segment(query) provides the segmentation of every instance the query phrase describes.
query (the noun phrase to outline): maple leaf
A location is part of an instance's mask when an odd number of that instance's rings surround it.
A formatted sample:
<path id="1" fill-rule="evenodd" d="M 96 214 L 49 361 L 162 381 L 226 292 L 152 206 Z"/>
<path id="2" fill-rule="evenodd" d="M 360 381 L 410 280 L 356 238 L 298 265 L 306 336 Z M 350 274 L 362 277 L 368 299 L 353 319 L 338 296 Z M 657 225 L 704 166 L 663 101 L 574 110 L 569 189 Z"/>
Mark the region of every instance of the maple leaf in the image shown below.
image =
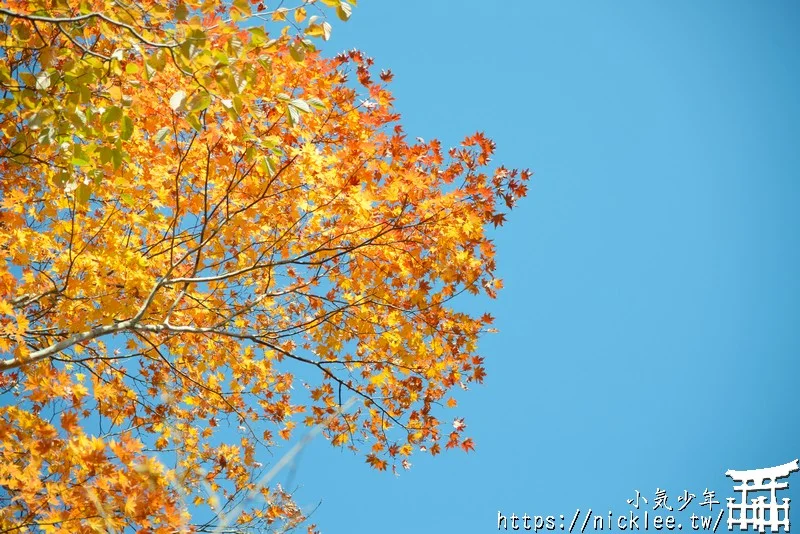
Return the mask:
<path id="1" fill-rule="evenodd" d="M 279 486 L 254 490 L 261 459 L 291 438 L 298 421 L 322 431 L 333 445 L 361 452 L 373 469 L 410 468 L 413 450 L 438 455 L 444 447 L 473 450 L 472 440 L 460 440 L 466 423 L 437 419 L 437 410 L 457 406 L 451 390 L 485 378 L 477 340 L 493 319 L 457 311 L 451 299 L 482 290 L 492 297 L 503 287 L 496 275 L 495 246 L 486 235 L 527 192 L 528 171 L 486 168 L 496 147 L 482 132 L 468 136 L 458 148 L 444 151 L 437 140 L 407 140 L 387 86 L 394 74 L 383 69 L 373 82 L 373 59 L 354 49 L 328 60 L 310 44 L 330 37 L 331 24 L 301 0 L 270 10 L 262 2 L 187 0 L 169 3 L 142 0 L 134 11 L 113 0 L 92 0 L 91 14 L 72 17 L 43 0 L 8 0 L 2 5 L 6 30 L 0 88 L 16 98 L 3 100 L 0 130 L 14 157 L 0 158 L 0 387 L 14 400 L 0 412 L 0 494 L 15 495 L 3 503 L 7 517 L 25 518 L 15 529 L 33 531 L 38 524 L 78 524 L 100 531 L 185 531 L 193 522 L 181 499 L 214 514 L 236 508 L 252 530 L 292 530 L 304 521 L 303 513 Z M 329 15 L 349 19 L 354 2 L 325 1 Z M 269 27 L 241 23 L 256 13 L 275 22 Z M 352 72 L 363 87 L 356 93 L 345 73 Z M 347 396 L 364 403 L 349 411 Z M 301 375 L 307 388 L 294 388 Z"/>
<path id="2" fill-rule="evenodd" d="M 372 454 L 367 456 L 366 461 L 369 464 L 374 468 L 381 471 L 386 470 L 388 463 L 385 461 Z"/>
<path id="3" fill-rule="evenodd" d="M 64 412 L 61 416 L 60 423 L 62 427 L 67 433 L 71 434 L 75 433 L 79 431 L 78 420 L 78 415 L 74 412 Z"/>

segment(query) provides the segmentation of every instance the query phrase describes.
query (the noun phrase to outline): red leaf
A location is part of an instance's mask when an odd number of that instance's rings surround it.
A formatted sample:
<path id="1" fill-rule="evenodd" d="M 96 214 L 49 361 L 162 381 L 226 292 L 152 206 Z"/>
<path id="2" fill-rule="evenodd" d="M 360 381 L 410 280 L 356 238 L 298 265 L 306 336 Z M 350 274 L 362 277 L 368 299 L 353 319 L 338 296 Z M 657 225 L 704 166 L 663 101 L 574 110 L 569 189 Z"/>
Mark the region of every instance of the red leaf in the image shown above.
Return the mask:
<path id="1" fill-rule="evenodd" d="M 387 469 L 387 462 L 378 458 L 376 455 L 371 454 L 367 456 L 366 461 L 368 463 L 374 468 L 382 471 Z"/>

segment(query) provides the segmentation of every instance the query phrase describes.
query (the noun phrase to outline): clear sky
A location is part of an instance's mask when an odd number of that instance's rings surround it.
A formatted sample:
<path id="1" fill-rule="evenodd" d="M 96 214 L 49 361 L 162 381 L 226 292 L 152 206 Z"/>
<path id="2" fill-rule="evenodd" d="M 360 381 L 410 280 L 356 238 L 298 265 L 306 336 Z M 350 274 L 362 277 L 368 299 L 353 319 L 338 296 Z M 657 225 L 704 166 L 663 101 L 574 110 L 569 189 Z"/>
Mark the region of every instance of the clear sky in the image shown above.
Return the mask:
<path id="1" fill-rule="evenodd" d="M 499 274 L 506 284 L 497 301 L 461 300 L 463 308 L 495 314 L 500 333 L 481 340 L 488 371 L 487 383 L 461 396 L 459 409 L 442 413 L 465 418 L 477 451 L 412 456 L 413 468 L 397 477 L 370 469 L 361 458 L 318 441 L 304 452 L 288 484 L 300 485 L 295 497 L 306 508 L 322 503 L 312 518 L 327 533 L 496 533 L 498 512 L 535 515 L 573 516 L 576 510 L 628 515 L 637 489 L 652 504 L 657 489 L 665 489 L 678 522 L 689 532 L 690 514 L 709 515 L 700 503 L 707 488 L 722 504 L 735 493 L 725 470 L 777 466 L 800 456 L 798 424 L 800 353 L 800 86 L 800 4 L 792 0 L 746 1 L 419 1 L 387 2 L 363 0 L 347 24 L 337 23 L 326 54 L 357 46 L 376 59 L 376 68 L 392 68 L 397 108 L 409 137 L 440 138 L 446 147 L 479 129 L 498 142 L 496 162 L 535 170 L 529 194 L 497 234 Z M 794 473 L 783 496 L 793 498 L 796 529 L 800 527 L 800 473 Z M 684 489 L 697 496 L 683 512 L 677 512 Z"/>

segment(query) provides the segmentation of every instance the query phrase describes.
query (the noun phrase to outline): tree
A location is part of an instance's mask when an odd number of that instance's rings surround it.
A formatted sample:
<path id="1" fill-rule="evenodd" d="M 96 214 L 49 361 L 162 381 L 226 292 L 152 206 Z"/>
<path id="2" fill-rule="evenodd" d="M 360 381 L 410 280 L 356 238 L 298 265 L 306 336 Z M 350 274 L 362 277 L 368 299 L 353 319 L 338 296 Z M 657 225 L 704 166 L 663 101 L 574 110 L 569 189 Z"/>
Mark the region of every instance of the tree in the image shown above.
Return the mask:
<path id="1" fill-rule="evenodd" d="M 480 133 L 445 152 L 437 141 L 408 143 L 393 111 L 387 70 L 374 78 L 371 59 L 354 50 L 326 60 L 310 39 L 328 37 L 331 27 L 315 1 L 267 12 L 262 3 L 235 0 L 231 5 L 199 0 L 123 2 L 119 0 L 4 0 L 0 11 L 4 61 L 0 68 L 0 251 L 0 387 L 5 391 L 0 412 L 0 529 L 4 531 L 208 531 L 230 520 L 242 531 L 296 526 L 305 519 L 285 489 L 259 486 L 264 451 L 290 439 L 298 424 L 322 429 L 332 445 L 362 451 L 370 465 L 380 470 L 405 465 L 413 449 L 472 448 L 461 420 L 445 431 L 438 412 L 456 404 L 449 391 L 484 379 L 483 359 L 476 353 L 479 334 L 490 329 L 491 316 L 474 317 L 453 308 L 453 299 L 462 293 L 494 295 L 502 284 L 495 276 L 494 247 L 486 233 L 526 191 L 527 171 L 485 170 L 495 145 Z M 343 20 L 351 16 L 349 2 L 325 1 Z M 230 513 L 255 491 L 264 498 L 235 516 Z M 341 406 L 350 397 L 357 401 L 350 411 Z M 230 427 L 241 430 L 232 443 Z"/>

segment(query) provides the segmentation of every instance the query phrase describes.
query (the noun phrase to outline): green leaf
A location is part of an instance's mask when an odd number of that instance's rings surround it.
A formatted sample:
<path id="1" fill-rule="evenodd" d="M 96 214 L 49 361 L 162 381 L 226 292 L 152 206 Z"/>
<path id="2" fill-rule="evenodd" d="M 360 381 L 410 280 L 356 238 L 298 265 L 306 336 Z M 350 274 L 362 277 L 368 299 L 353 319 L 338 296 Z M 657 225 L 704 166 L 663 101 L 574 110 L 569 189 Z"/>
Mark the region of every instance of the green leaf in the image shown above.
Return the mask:
<path id="1" fill-rule="evenodd" d="M 77 109 L 74 111 L 68 111 L 64 113 L 70 123 L 77 128 L 83 128 L 86 124 L 86 114 L 81 109 Z"/>
<path id="2" fill-rule="evenodd" d="M 282 140 L 280 136 L 274 135 L 264 137 L 261 141 L 267 148 L 274 148 L 280 144 Z"/>
<path id="3" fill-rule="evenodd" d="M 88 85 L 84 84 L 77 89 L 79 93 L 80 97 L 80 102 L 85 104 L 90 102 L 92 98 L 92 94 L 90 89 L 89 89 Z"/>
<path id="4" fill-rule="evenodd" d="M 170 107 L 175 111 L 182 107 L 186 97 L 185 91 L 180 90 L 173 94 L 173 95 L 170 99 Z"/>
<path id="5" fill-rule="evenodd" d="M 206 33 L 202 30 L 198 28 L 193 28 L 189 33 L 187 37 L 187 41 L 191 43 L 194 47 L 199 48 L 204 47 L 207 39 Z"/>
<path id="6" fill-rule="evenodd" d="M 133 120 L 128 116 L 124 116 L 122 122 L 122 128 L 120 136 L 122 140 L 129 140 L 133 133 L 134 129 L 134 125 Z"/>
<path id="7" fill-rule="evenodd" d="M 20 22 L 12 26 L 13 32 L 18 39 L 23 41 L 27 40 L 30 36 L 30 31 L 26 22 Z"/>
<path id="8" fill-rule="evenodd" d="M 151 7 L 153 14 L 160 16 L 167 16 L 169 13 L 166 7 L 163 6 L 159 4 L 154 4 L 152 8 Z M 87 7 L 87 8 L 86 12 L 90 12 L 93 10 L 89 7 Z M 88 6 L 88 2 L 87 5 Z"/>
<path id="9" fill-rule="evenodd" d="M 294 106 L 288 105 L 286 109 L 287 119 L 290 126 L 297 124 L 300 120 L 300 111 Z"/>
<path id="10" fill-rule="evenodd" d="M 29 120 L 28 125 L 31 130 L 36 130 L 41 128 L 52 121 L 55 117 L 56 114 L 53 110 L 45 108 L 40 110 L 32 115 Z"/>
<path id="11" fill-rule="evenodd" d="M 84 151 L 81 145 L 75 144 L 73 151 L 73 156 L 71 160 L 72 164 L 80 167 L 88 165 L 90 162 L 89 157 Z"/>
<path id="12" fill-rule="evenodd" d="M 211 97 L 209 93 L 205 92 L 200 92 L 191 98 L 187 105 L 187 108 L 193 111 L 200 111 L 204 110 L 208 108 L 211 102 Z"/>
<path id="13" fill-rule="evenodd" d="M 198 115 L 191 113 L 186 116 L 186 119 L 189 123 L 197 132 L 201 132 L 203 129 L 202 123 L 199 120 Z"/>
<path id="14" fill-rule="evenodd" d="M 294 60 L 298 62 L 302 62 L 305 58 L 306 52 L 305 48 L 302 44 L 298 43 L 292 43 L 289 47 L 289 51 L 290 55 Z"/>
<path id="15" fill-rule="evenodd" d="M 275 173 L 275 163 L 271 157 L 266 156 L 261 159 L 260 164 L 262 171 L 268 176 L 273 176 Z"/>
<path id="16" fill-rule="evenodd" d="M 289 102 L 289 105 L 294 107 L 303 112 L 310 113 L 311 109 L 309 105 L 305 100 L 299 99 L 294 99 Z"/>
<path id="17" fill-rule="evenodd" d="M 147 60 L 146 64 L 156 71 L 162 71 L 166 64 L 166 55 L 164 50 L 160 49 L 151 54 Z"/>
<path id="18" fill-rule="evenodd" d="M 188 11 L 187 7 L 184 2 L 179 2 L 175 10 L 175 18 L 178 20 L 185 20 L 188 15 Z"/>
<path id="19" fill-rule="evenodd" d="M 240 12 L 245 15 L 251 15 L 251 8 L 248 0 L 233 0 L 233 7 L 237 9 Z"/>
<path id="20" fill-rule="evenodd" d="M 195 60 L 197 55 L 202 50 L 193 42 L 189 39 L 187 39 L 182 43 L 180 44 L 179 49 L 181 53 L 186 59 L 191 60 Z"/>
<path id="21" fill-rule="evenodd" d="M 113 163 L 114 169 L 117 170 L 122 166 L 123 154 L 121 149 L 118 147 L 113 149 L 111 154 L 111 158 Z"/>
<path id="22" fill-rule="evenodd" d="M 163 142 L 172 131 L 172 128 L 165 126 L 157 131 L 154 137 L 157 144 Z"/>
<path id="23" fill-rule="evenodd" d="M 225 65 L 225 66 L 229 65 L 229 57 L 224 51 L 220 50 L 215 50 L 211 52 L 212 56 L 217 62 L 220 65 Z"/>
<path id="24" fill-rule="evenodd" d="M 55 140 L 54 136 L 56 133 L 54 127 L 47 127 L 42 129 L 40 134 L 37 139 L 37 142 L 42 145 L 52 144 Z"/>
<path id="25" fill-rule="evenodd" d="M 70 178 L 70 173 L 66 171 L 59 172 L 54 178 L 54 182 L 58 187 L 63 187 Z"/>
<path id="26" fill-rule="evenodd" d="M 102 120 L 103 124 L 107 125 L 118 122 L 121 119 L 123 114 L 122 109 L 116 106 L 111 106 L 104 112 L 102 116 Z"/>
<path id="27" fill-rule="evenodd" d="M 86 203 L 90 199 L 91 195 L 91 190 L 89 186 L 82 183 L 78 185 L 76 192 L 76 198 L 79 203 Z"/>
<path id="28" fill-rule="evenodd" d="M 316 97 L 312 97 L 308 99 L 307 100 L 308 104 L 317 109 L 325 109 L 326 107 L 325 103 L 320 99 Z"/>
<path id="29" fill-rule="evenodd" d="M 37 82 L 36 78 L 32 73 L 23 71 L 18 74 L 19 78 L 23 81 L 23 83 L 27 86 L 35 85 Z"/>
<path id="30" fill-rule="evenodd" d="M 247 80 L 242 77 L 240 73 L 236 71 L 233 71 L 229 74 L 227 79 L 228 87 L 231 93 L 239 94 L 246 88 L 247 84 Z"/>
<path id="31" fill-rule="evenodd" d="M 45 91 L 50 87 L 51 83 L 51 79 L 50 74 L 46 71 L 42 71 L 36 78 L 36 89 L 41 91 Z"/>
<path id="32" fill-rule="evenodd" d="M 251 43 L 255 46 L 259 46 L 265 43 L 268 39 L 267 35 L 263 28 L 258 27 L 247 28 L 251 35 Z"/>

